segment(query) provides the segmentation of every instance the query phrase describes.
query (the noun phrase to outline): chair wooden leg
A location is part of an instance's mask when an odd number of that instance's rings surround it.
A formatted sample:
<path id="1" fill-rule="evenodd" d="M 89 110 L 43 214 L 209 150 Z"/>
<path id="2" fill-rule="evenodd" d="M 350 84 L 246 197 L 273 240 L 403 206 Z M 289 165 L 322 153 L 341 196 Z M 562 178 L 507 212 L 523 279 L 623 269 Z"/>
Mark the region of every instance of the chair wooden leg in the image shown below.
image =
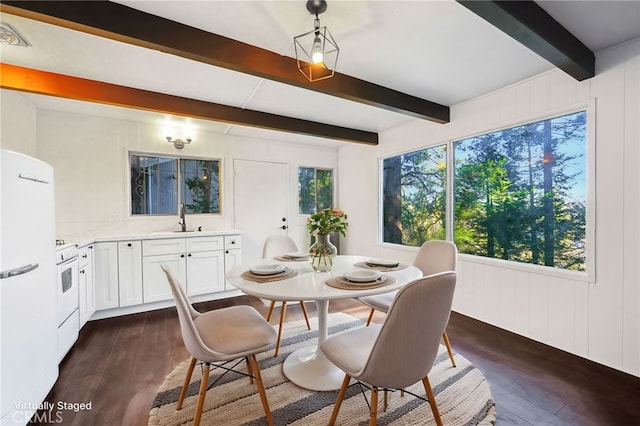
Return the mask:
<path id="1" fill-rule="evenodd" d="M 308 330 L 312 330 L 311 329 L 306 308 L 304 301 L 300 301 L 301 310 L 302 310 L 306 323 Z"/>
<path id="2" fill-rule="evenodd" d="M 428 379 L 428 377 L 424 377 L 422 381 L 429 401 L 430 406 L 436 422 L 437 426 L 441 426 L 443 425 L 437 405 L 435 399 L 432 388 Z"/>
<path id="3" fill-rule="evenodd" d="M 387 389 L 384 389 L 384 396 L 383 407 L 383 411 L 386 412 L 388 407 L 388 395 L 389 393 Z"/>
<path id="4" fill-rule="evenodd" d="M 366 326 L 369 326 L 374 315 L 375 311 L 375 309 L 371 308 L 367 321 Z"/>
<path id="5" fill-rule="evenodd" d="M 444 340 L 444 344 L 447 348 L 447 352 L 449 352 L 449 358 L 451 361 L 451 365 L 456 366 L 456 361 L 453 357 L 453 352 L 451 349 L 451 343 L 449 343 L 449 336 L 447 336 L 447 332 L 443 330 L 442 335 L 442 340 Z"/>
<path id="6" fill-rule="evenodd" d="M 258 390 L 265 414 L 267 423 L 270 426 L 274 424 L 272 415 L 269 406 L 264 385 L 258 363 L 255 355 L 251 355 L 247 357 L 251 365 L 251 369 L 255 378 L 256 385 Z"/>
<path id="7" fill-rule="evenodd" d="M 336 420 L 343 400 L 347 389 L 349 385 L 351 378 L 349 375 L 345 374 L 345 377 L 342 384 L 338 394 L 330 420 L 328 426 L 333 426 Z"/>
<path id="8" fill-rule="evenodd" d="M 372 387 L 371 391 L 370 412 L 369 422 L 369 426 L 376 426 L 377 417 L 378 397 L 378 390 L 376 387 Z"/>
<path id="9" fill-rule="evenodd" d="M 254 378 L 251 364 L 248 357 L 245 357 L 245 361 L 247 366 L 247 373 L 249 374 L 250 384 L 253 384 L 254 382 Z"/>
<path id="10" fill-rule="evenodd" d="M 197 361 L 194 357 L 191 357 L 191 360 L 184 380 L 182 389 L 178 400 L 176 406 L 176 410 L 181 410 L 183 402 L 186 395 L 187 389 L 189 385 L 190 380 L 192 376 L 195 365 Z"/>
<path id="11" fill-rule="evenodd" d="M 444 342 L 446 347 L 453 367 L 457 367 L 455 362 L 454 357 L 446 331 L 442 333 L 443 340 Z"/>
<path id="12" fill-rule="evenodd" d="M 197 403 L 194 417 L 193 426 L 199 426 L 205 399 L 206 395 L 208 381 L 210 369 L 210 364 L 206 362 L 201 380 L 201 381 Z"/>
<path id="13" fill-rule="evenodd" d="M 266 317 L 266 321 L 269 321 L 274 309 L 275 303 L 275 301 L 271 301 L 270 304 L 270 306 Z"/>
<path id="14" fill-rule="evenodd" d="M 274 357 L 278 356 L 280 344 L 283 327 L 286 310 L 286 301 L 282 301 L 281 313 L 280 314 L 279 326 L 276 344 L 274 353 Z"/>

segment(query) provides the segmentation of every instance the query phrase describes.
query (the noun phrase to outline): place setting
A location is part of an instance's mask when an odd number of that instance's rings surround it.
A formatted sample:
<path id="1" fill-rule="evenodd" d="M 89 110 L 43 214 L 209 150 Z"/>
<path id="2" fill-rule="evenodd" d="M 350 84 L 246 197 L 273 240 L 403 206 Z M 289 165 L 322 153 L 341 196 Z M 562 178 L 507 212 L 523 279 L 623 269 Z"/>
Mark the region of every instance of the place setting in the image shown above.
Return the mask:
<path id="1" fill-rule="evenodd" d="M 297 275 L 297 271 L 280 264 L 265 264 L 263 265 L 257 265 L 252 267 L 247 271 L 243 272 L 241 275 L 242 278 L 248 280 L 261 283 L 283 280 Z"/>
<path id="2" fill-rule="evenodd" d="M 356 263 L 353 265 L 361 268 L 370 269 L 382 272 L 386 272 L 395 271 L 407 268 L 409 266 L 394 260 L 380 259 L 368 259 L 368 260 Z"/>
<path id="3" fill-rule="evenodd" d="M 329 279 L 325 281 L 327 285 L 332 287 L 351 290 L 358 289 L 370 289 L 385 286 L 395 282 L 394 278 L 379 271 L 369 270 L 355 270 L 345 273 L 340 276 Z"/>
<path id="4" fill-rule="evenodd" d="M 285 262 L 293 262 L 308 261 L 309 259 L 309 252 L 289 252 L 291 253 L 286 253 L 282 255 L 274 256 L 274 259 L 277 260 Z"/>

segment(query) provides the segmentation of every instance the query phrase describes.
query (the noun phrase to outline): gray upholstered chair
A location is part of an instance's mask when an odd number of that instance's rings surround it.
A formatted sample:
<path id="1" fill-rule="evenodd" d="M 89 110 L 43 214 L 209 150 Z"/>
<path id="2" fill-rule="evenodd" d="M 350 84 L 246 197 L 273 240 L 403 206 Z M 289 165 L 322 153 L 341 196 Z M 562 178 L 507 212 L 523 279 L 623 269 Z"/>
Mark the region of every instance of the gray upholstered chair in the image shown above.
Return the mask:
<path id="1" fill-rule="evenodd" d="M 177 411 L 181 409 L 194 368 L 197 362 L 204 364 L 203 374 L 199 390 L 199 394 L 195 411 L 193 425 L 199 425 L 203 408 L 211 365 L 215 368 L 235 360 L 240 360 L 230 368 L 225 366 L 223 369 L 230 371 L 244 358 L 247 364 L 248 374 L 252 381 L 255 380 L 268 424 L 273 426 L 273 421 L 257 361 L 255 355 L 273 347 L 276 337 L 275 329 L 251 306 L 236 306 L 200 313 L 193 308 L 181 286 L 166 265 L 160 265 L 167 276 L 176 304 L 184 345 L 192 357 L 176 407 Z"/>
<path id="2" fill-rule="evenodd" d="M 275 256 L 281 256 L 287 253 L 299 252 L 299 249 L 295 241 L 290 237 L 282 235 L 272 235 L 267 238 L 263 246 L 263 250 L 262 257 L 266 259 Z M 287 301 L 282 301 L 281 306 L 278 335 L 275 347 L 274 356 L 278 355 L 286 310 Z M 304 301 L 299 301 L 306 323 L 308 329 L 311 329 Z M 265 320 L 269 321 L 273 312 L 276 302 L 272 300 Z"/>
<path id="3" fill-rule="evenodd" d="M 455 244 L 451 242 L 442 240 L 432 240 L 424 243 L 420 248 L 414 260 L 414 266 L 418 267 L 422 272 L 424 276 L 446 271 L 455 271 L 457 263 L 457 248 Z M 359 300 L 367 306 L 371 308 L 367 323 L 369 325 L 376 310 L 383 312 L 387 312 L 392 301 L 395 296 L 395 292 L 360 298 Z M 446 331 L 442 334 L 443 341 L 447 349 L 451 363 L 454 367 L 456 366 L 454 357 Z"/>
<path id="4" fill-rule="evenodd" d="M 321 344 L 320 349 L 329 360 L 346 373 L 337 398 L 329 424 L 333 425 L 336 421 L 341 404 L 351 379 L 371 388 L 371 393 L 369 425 L 376 425 L 378 402 L 378 389 L 391 390 L 403 389 L 418 382 L 422 381 L 430 406 L 437 424 L 442 425 L 441 419 L 428 376 L 437 355 L 441 336 L 449 319 L 456 281 L 456 272 L 449 271 L 420 278 L 411 282 L 398 291 L 389 309 L 385 322 L 381 325 L 376 324 L 331 337 Z"/>

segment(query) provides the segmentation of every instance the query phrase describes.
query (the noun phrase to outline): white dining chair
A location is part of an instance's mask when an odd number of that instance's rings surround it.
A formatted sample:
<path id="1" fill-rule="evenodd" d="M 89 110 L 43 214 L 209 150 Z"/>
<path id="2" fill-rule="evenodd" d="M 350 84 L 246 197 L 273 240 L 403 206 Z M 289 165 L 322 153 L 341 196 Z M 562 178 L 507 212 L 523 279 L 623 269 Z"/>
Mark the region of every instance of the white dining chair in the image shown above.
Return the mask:
<path id="1" fill-rule="evenodd" d="M 430 275 L 446 271 L 455 271 L 457 264 L 457 247 L 453 242 L 441 240 L 431 240 L 422 244 L 414 260 L 413 264 L 421 270 L 424 276 Z M 371 308 L 367 322 L 368 326 L 371 322 L 375 311 L 387 312 L 397 292 L 391 292 L 367 297 L 363 297 L 359 299 L 362 303 Z M 451 363 L 455 367 L 455 360 L 447 333 L 443 330 L 442 339 L 447 349 Z"/>
<path id="2" fill-rule="evenodd" d="M 267 238 L 263 246 L 262 256 L 264 259 L 271 258 L 275 256 L 281 256 L 287 253 L 299 252 L 299 249 L 295 241 L 290 237 L 283 235 L 272 235 Z M 278 355 L 285 316 L 287 303 L 286 301 L 282 301 L 281 305 L 278 334 L 274 352 L 274 356 Z M 304 301 L 299 301 L 302 312 L 308 329 L 311 329 Z M 269 321 L 274 310 L 276 302 L 277 301 L 271 300 L 266 320 Z"/>
<path id="3" fill-rule="evenodd" d="M 189 301 L 185 292 L 166 264 L 161 267 L 166 276 L 175 300 L 183 341 L 191 359 L 176 406 L 176 411 L 181 409 L 195 365 L 198 361 L 204 365 L 194 416 L 193 426 L 199 425 L 204 405 L 211 366 L 218 367 L 228 371 L 237 371 L 225 365 L 231 361 L 244 358 L 246 362 L 248 373 L 239 372 L 239 374 L 248 375 L 256 383 L 268 426 L 274 424 L 257 360 L 255 355 L 273 347 L 276 337 L 275 329 L 251 306 L 233 306 L 201 313 L 194 309 Z"/>
<path id="4" fill-rule="evenodd" d="M 452 271 L 422 277 L 411 282 L 399 290 L 389 308 L 385 322 L 381 325 L 376 324 L 330 337 L 320 345 L 321 351 L 332 363 L 346 373 L 328 425 L 334 425 L 347 389 L 352 379 L 364 386 L 371 389 L 369 425 L 375 426 L 378 407 L 378 390 L 390 391 L 401 390 L 421 381 L 437 425 L 441 426 L 442 422 L 433 391 L 428 376 L 437 355 L 440 344 L 440 339 L 449 319 L 456 281 L 456 274 Z"/>

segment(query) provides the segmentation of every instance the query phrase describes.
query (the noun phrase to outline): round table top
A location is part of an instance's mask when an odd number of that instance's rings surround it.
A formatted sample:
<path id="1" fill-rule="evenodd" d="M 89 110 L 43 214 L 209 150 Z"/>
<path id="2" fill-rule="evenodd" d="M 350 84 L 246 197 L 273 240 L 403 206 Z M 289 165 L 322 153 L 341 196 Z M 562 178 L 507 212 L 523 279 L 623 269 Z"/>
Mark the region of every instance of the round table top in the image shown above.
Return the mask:
<path id="1" fill-rule="evenodd" d="M 334 258 L 333 269 L 329 272 L 314 272 L 308 260 L 285 262 L 272 259 L 265 259 L 249 264 L 242 264 L 231 269 L 226 276 L 227 280 L 233 285 L 247 294 L 266 299 L 280 301 L 319 300 L 328 300 L 368 296 L 397 290 L 409 282 L 422 277 L 422 273 L 417 267 L 410 265 L 402 269 L 382 273 L 395 278 L 395 282 L 381 287 L 357 289 L 344 289 L 332 287 L 324 282 L 331 278 L 341 277 L 344 273 L 364 269 L 354 265 L 368 260 L 372 257 L 345 255 L 339 255 Z M 243 278 L 242 274 L 254 266 L 262 264 L 280 264 L 298 272 L 295 276 L 277 281 L 265 282 L 257 282 Z"/>

